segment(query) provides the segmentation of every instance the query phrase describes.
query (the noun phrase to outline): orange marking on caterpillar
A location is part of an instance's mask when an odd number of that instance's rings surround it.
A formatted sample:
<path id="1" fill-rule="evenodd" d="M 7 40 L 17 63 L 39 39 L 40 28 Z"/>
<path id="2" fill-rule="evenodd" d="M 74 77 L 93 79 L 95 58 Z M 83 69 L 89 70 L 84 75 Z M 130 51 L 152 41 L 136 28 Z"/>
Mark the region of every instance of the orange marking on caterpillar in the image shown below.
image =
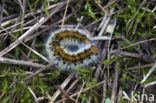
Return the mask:
<path id="1" fill-rule="evenodd" d="M 92 52 L 93 52 L 97 55 L 98 54 L 98 50 L 96 46 L 94 44 L 92 47 Z"/>
<path id="2" fill-rule="evenodd" d="M 67 32 L 63 32 L 65 33 L 61 33 L 56 36 L 56 39 L 59 40 L 60 39 L 64 39 L 67 35 L 69 39 L 70 36 L 71 38 L 75 37 L 75 38 L 83 41 L 87 41 L 90 42 L 86 39 L 88 38 L 85 38 L 85 36 L 80 35 L 77 33 Z"/>
<path id="3" fill-rule="evenodd" d="M 62 58 L 72 61 L 79 61 L 81 59 L 87 58 L 86 57 L 91 55 L 92 54 L 92 50 L 88 50 L 85 52 L 77 56 L 72 56 L 68 55 L 65 53 L 63 51 L 59 46 L 56 46 L 56 51 L 60 54 Z"/>

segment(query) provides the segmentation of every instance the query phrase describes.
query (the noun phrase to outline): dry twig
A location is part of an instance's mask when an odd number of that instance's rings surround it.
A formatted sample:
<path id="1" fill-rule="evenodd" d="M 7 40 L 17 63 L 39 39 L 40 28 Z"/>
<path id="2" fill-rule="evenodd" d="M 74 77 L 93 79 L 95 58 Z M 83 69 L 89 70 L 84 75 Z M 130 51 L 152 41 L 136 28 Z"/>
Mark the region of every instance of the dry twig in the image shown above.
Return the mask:
<path id="1" fill-rule="evenodd" d="M 39 103 L 37 98 L 35 94 L 31 89 L 29 86 L 28 89 L 30 91 L 33 96 L 35 100 L 35 103 Z"/>
<path id="2" fill-rule="evenodd" d="M 6 53 L 10 51 L 18 45 L 21 43 L 18 41 L 22 41 L 36 30 L 44 23 L 53 15 L 57 12 L 58 12 L 59 9 L 63 6 L 65 6 L 63 4 L 53 10 L 53 12 L 51 12 L 51 14 L 47 17 L 46 18 L 42 17 L 39 21 L 38 23 L 37 23 L 28 30 L 21 36 L 17 39 L 19 40 L 17 40 L 11 44 L 2 51 L 0 52 L 0 56 L 2 56 L 6 54 Z"/>
<path id="3" fill-rule="evenodd" d="M 90 87 L 89 87 L 81 91 L 81 93 L 87 92 L 88 91 L 96 87 L 95 85 Z M 74 97 L 78 95 L 80 93 L 78 92 L 77 92 L 73 94 L 69 97 Z M 99 86 L 101 85 L 106 82 L 104 81 L 102 81 L 96 84 Z M 64 100 L 59 100 L 61 101 L 57 101 L 56 103 L 60 103 Z M 66 99 L 65 98 L 65 100 L 66 100 Z"/>
<path id="4" fill-rule="evenodd" d="M 0 57 L 0 63 L 14 64 L 19 65 L 23 65 L 37 68 L 44 67 L 45 67 L 45 66 L 41 64 L 35 63 L 29 61 L 19 60 L 10 59 L 8 58 Z"/>
<path id="5" fill-rule="evenodd" d="M 117 61 L 115 67 L 115 73 L 114 78 L 112 91 L 111 98 L 111 103 L 116 103 L 116 97 L 118 84 L 119 72 L 118 68 L 119 70 L 119 65 L 120 65 L 119 61 Z"/>
<path id="6" fill-rule="evenodd" d="M 64 97 L 65 97 L 70 101 L 76 102 L 75 101 L 75 99 L 69 96 L 66 91 L 59 87 L 57 88 L 60 90 Z"/>
<path id="7" fill-rule="evenodd" d="M 73 71 L 65 80 L 61 85 L 60 87 L 63 89 L 66 87 L 69 82 L 73 77 L 75 75 L 76 71 Z M 60 90 L 57 90 L 52 97 L 54 101 L 56 100 L 60 93 Z"/>
<path id="8" fill-rule="evenodd" d="M 142 83 L 144 83 L 151 74 L 155 69 L 156 67 L 156 63 L 155 63 L 152 68 L 151 68 L 147 74 L 141 82 Z"/>
<path id="9" fill-rule="evenodd" d="M 41 69 L 38 70 L 34 73 L 24 78 L 22 82 L 24 83 L 29 80 L 33 78 L 33 77 L 46 70 L 51 69 L 52 66 L 53 68 L 53 64 L 50 64 L 46 66 L 41 68 Z"/>

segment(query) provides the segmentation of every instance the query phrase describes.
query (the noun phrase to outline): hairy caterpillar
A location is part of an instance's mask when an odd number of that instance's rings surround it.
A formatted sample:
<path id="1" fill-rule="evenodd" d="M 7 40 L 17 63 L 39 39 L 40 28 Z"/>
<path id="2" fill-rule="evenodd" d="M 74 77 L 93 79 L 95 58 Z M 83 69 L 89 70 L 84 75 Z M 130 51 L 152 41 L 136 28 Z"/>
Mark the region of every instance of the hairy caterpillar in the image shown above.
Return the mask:
<path id="1" fill-rule="evenodd" d="M 90 34 L 87 30 L 80 29 L 64 28 L 65 29 L 55 31 L 50 34 L 45 44 L 45 49 L 47 54 L 50 61 L 56 65 L 54 66 L 58 69 L 65 70 L 71 70 L 80 67 L 85 67 L 89 66 L 89 65 L 97 60 L 99 53 L 98 49 L 95 45 L 91 39 Z"/>

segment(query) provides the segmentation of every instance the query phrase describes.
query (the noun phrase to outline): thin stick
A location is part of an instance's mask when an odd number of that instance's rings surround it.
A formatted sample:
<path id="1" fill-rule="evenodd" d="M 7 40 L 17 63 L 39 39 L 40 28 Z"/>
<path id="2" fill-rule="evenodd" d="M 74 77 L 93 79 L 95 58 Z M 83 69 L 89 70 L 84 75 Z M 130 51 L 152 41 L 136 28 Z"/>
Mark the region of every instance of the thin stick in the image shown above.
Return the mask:
<path id="1" fill-rule="evenodd" d="M 104 80 L 103 87 L 103 91 L 102 102 L 100 103 L 105 103 L 106 98 L 107 96 L 106 97 L 107 85 L 107 81 L 106 83 L 107 79 L 106 81 L 106 75 L 104 75 L 103 82 Z M 105 72 L 105 74 L 106 74 L 106 73 Z"/>
<path id="2" fill-rule="evenodd" d="M 136 12 L 133 17 L 132 21 L 129 26 L 128 30 L 126 31 L 128 35 L 130 30 L 131 30 L 132 26 L 136 20 L 137 15 L 139 12 L 142 6 L 145 4 L 146 0 L 143 0 Z"/>
<path id="3" fill-rule="evenodd" d="M 110 47 L 111 43 L 111 39 L 110 39 L 108 43 L 107 53 L 108 52 L 107 59 L 109 62 L 110 58 L 110 51 L 111 51 Z M 116 24 L 116 20 L 117 22 L 116 18 L 113 24 L 112 30 L 110 36 L 110 38 L 112 38 L 113 34 Z M 109 71 L 110 65 L 108 65 L 107 68 L 108 77 L 106 78 L 109 78 L 110 74 L 109 76 Z M 114 8 L 112 8 L 110 12 L 113 12 L 114 10 Z"/>
<path id="4" fill-rule="evenodd" d="M 47 93 L 46 94 L 49 99 L 51 103 L 54 103 L 54 101 L 50 95 L 51 94 Z"/>
<path id="5" fill-rule="evenodd" d="M 0 33 L 4 31 L 5 30 L 11 29 L 12 28 L 16 26 L 21 24 L 22 22 L 18 23 L 17 23 L 8 27 L 4 28 L 4 30 L 0 30 Z"/>
<path id="6" fill-rule="evenodd" d="M 71 92 L 70 91 L 76 84 L 80 79 L 76 79 L 70 86 L 67 90 L 67 93 Z"/>
<path id="7" fill-rule="evenodd" d="M 9 24 L 13 23 L 17 18 L 10 18 L 12 19 L 2 23 L 1 26 L 2 27 L 4 27 L 8 25 Z M 50 6 L 48 6 L 47 10 L 49 10 L 56 7 L 61 5 L 65 3 L 66 2 L 61 2 Z M 38 10 L 36 11 L 32 13 L 33 12 L 26 14 L 24 18 L 30 17 L 32 14 L 37 14 L 42 12 L 42 10 Z"/>
<path id="8" fill-rule="evenodd" d="M 23 42 L 26 42 L 38 36 L 51 28 L 56 25 L 62 22 L 62 19 L 53 24 L 49 26 L 41 31 L 36 33 L 33 35 L 32 34 L 29 38 L 25 38 L 27 39 Z M 65 19 L 65 20 L 72 16 L 74 14 L 72 13 L 68 15 L 67 15 Z M 79 9 L 75 11 L 77 12 L 81 9 L 79 8 Z"/>
<path id="9" fill-rule="evenodd" d="M 68 98 L 67 99 L 72 101 L 75 102 L 75 99 L 69 96 L 67 92 L 63 89 L 59 87 L 57 88 L 60 90 L 64 97 Z"/>
<path id="10" fill-rule="evenodd" d="M 29 80 L 40 73 L 51 68 L 52 66 L 53 68 L 53 64 L 50 64 L 46 66 L 41 68 L 41 69 L 38 70 L 34 73 L 30 75 L 25 78 L 24 78 L 22 82 L 25 82 Z"/>
<path id="11" fill-rule="evenodd" d="M 125 68 L 128 70 L 141 69 L 147 68 L 153 66 L 155 64 L 153 63 L 149 64 L 148 64 L 137 66 Z"/>
<path id="12" fill-rule="evenodd" d="M 150 86 L 152 86 L 156 84 L 156 81 L 152 81 L 154 82 L 151 82 L 147 84 L 144 85 L 145 89 L 146 88 Z"/>
<path id="13" fill-rule="evenodd" d="M 35 100 L 35 103 L 39 103 L 37 98 L 35 94 L 31 89 L 29 86 L 28 89 L 30 91 L 33 96 Z"/>
<path id="14" fill-rule="evenodd" d="M 111 103 L 116 103 L 116 96 L 118 84 L 119 70 L 118 69 L 120 68 L 118 68 L 120 64 L 119 61 L 117 61 L 115 67 L 115 77 L 114 78 L 112 91 L 111 98 Z"/>
<path id="15" fill-rule="evenodd" d="M 91 40 L 110 40 L 111 38 L 112 37 L 104 36 L 98 36 L 96 37 L 92 37 Z"/>
<path id="16" fill-rule="evenodd" d="M 85 81 L 82 86 L 76 99 L 75 103 L 78 103 L 78 100 L 81 93 L 83 89 L 85 84 L 86 84 L 86 81 Z"/>
<path id="17" fill-rule="evenodd" d="M 111 17 L 108 17 L 107 19 L 108 14 L 104 17 L 105 21 L 101 30 L 98 36 L 102 36 L 102 35 L 106 28 L 109 22 Z M 113 7 L 110 11 L 111 14 L 114 10 L 114 9 Z"/>
<path id="18" fill-rule="evenodd" d="M 4 63 L 11 64 L 23 65 L 33 67 L 40 68 L 41 67 L 45 67 L 45 66 L 41 64 L 35 63 L 29 61 L 19 60 L 10 59 L 8 58 L 0 57 L 0 63 Z"/>
<path id="19" fill-rule="evenodd" d="M 112 2 L 109 2 L 106 6 L 102 7 L 105 9 L 109 7 L 109 6 L 118 1 L 119 0 L 109 0 Z"/>
<path id="20" fill-rule="evenodd" d="M 110 35 L 110 39 L 108 45 L 108 59 L 110 59 L 110 50 L 109 47 L 110 49 L 111 39 L 116 25 L 116 21 L 118 20 L 115 20 L 113 25 L 111 34 Z M 114 10 L 113 8 L 112 12 Z"/>
<path id="21" fill-rule="evenodd" d="M 31 33 L 37 28 L 41 25 L 44 20 L 44 17 L 42 17 L 38 23 L 37 23 L 25 33 L 21 36 L 19 37 L 17 41 L 16 39 L 16 41 L 11 44 L 6 48 L 2 51 L 0 52 L 0 56 L 4 56 L 3 55 L 10 51 L 17 46 L 20 42 L 18 41 L 19 40 L 22 41 L 29 35 L 31 34 L 29 33 Z"/>
<path id="22" fill-rule="evenodd" d="M 153 14 L 156 9 L 156 5 L 152 11 Z"/>
<path id="23" fill-rule="evenodd" d="M 140 58 L 142 56 L 140 54 L 128 52 L 122 51 L 115 51 L 113 50 L 109 53 L 111 54 L 115 54 L 119 55 L 132 57 L 136 58 Z"/>
<path id="24" fill-rule="evenodd" d="M 63 28 L 64 22 L 66 15 L 69 3 L 70 0 L 68 0 L 66 6 L 63 18 L 62 22 L 61 29 Z"/>
<path id="25" fill-rule="evenodd" d="M 73 77 L 75 75 L 76 71 L 73 71 L 66 79 L 61 85 L 60 87 L 63 89 L 66 87 L 69 82 Z M 55 101 L 61 92 L 59 91 L 61 90 L 57 90 L 52 97 L 54 101 Z"/>
<path id="26" fill-rule="evenodd" d="M 10 51 L 18 45 L 21 43 L 18 41 L 23 41 L 25 38 L 31 34 L 36 30 L 44 23 L 54 14 L 57 12 L 58 12 L 58 11 L 63 5 L 62 3 L 62 5 L 54 9 L 54 11 L 47 17 L 46 18 L 42 17 L 39 21 L 38 23 L 37 23 L 33 26 L 21 36 L 17 39 L 19 40 L 17 40 L 11 44 L 3 50 L 0 52 L 0 56 L 2 56 L 9 52 Z"/>
<path id="27" fill-rule="evenodd" d="M 26 47 L 30 50 L 41 58 L 46 61 L 50 64 L 52 62 L 50 61 L 45 57 L 39 53 L 35 50 L 28 46 L 17 38 L 12 34 L 10 32 L 6 31 L 8 34 L 9 32 L 9 36 L 10 35 L 13 37 L 20 43 Z"/>
<path id="28" fill-rule="evenodd" d="M 155 69 L 156 67 L 156 63 L 155 63 L 152 68 L 151 68 L 147 74 L 141 82 L 142 83 L 144 83 L 151 74 Z"/>
<path id="29" fill-rule="evenodd" d="M 82 91 L 81 93 L 87 92 L 88 91 L 96 87 L 98 87 L 94 85 L 94 86 L 89 87 L 83 90 Z M 73 94 L 69 97 L 74 97 L 78 95 L 80 93 L 78 92 L 77 92 Z M 102 81 L 97 84 L 99 86 L 103 84 L 104 83 L 106 82 L 104 81 Z M 66 98 L 57 102 L 55 103 L 60 103 L 64 100 L 66 100 Z"/>
<path id="30" fill-rule="evenodd" d="M 143 41 L 137 42 L 125 47 L 121 48 L 117 50 L 113 50 L 113 52 L 115 52 L 126 49 L 133 46 L 143 43 L 150 41 L 156 40 L 156 38 L 151 38 L 153 39 L 148 39 Z"/>

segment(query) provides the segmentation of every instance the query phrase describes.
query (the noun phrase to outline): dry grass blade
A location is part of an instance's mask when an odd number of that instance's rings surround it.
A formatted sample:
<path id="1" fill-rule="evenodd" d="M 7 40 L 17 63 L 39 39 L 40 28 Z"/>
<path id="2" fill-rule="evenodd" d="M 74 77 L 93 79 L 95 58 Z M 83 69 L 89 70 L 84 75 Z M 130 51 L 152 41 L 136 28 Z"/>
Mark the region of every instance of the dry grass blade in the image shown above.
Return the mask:
<path id="1" fill-rule="evenodd" d="M 51 94 L 47 93 L 46 94 L 49 99 L 51 103 L 54 103 L 54 101 L 50 95 Z"/>
<path id="2" fill-rule="evenodd" d="M 44 22 L 43 22 L 45 20 L 44 18 L 41 18 L 40 21 L 34 25 L 34 26 L 29 29 L 28 31 L 18 38 L 19 39 L 14 42 L 4 49 L 3 51 L 0 52 L 0 56 L 2 56 L 5 55 L 8 52 L 12 50 L 14 48 L 20 43 L 19 41 L 23 41 L 26 37 L 29 36 L 32 32 L 34 32 L 40 25 L 43 24 Z M 18 40 L 20 40 L 18 41 Z"/>
<path id="3" fill-rule="evenodd" d="M 68 7 L 70 0 L 67 0 L 67 2 L 64 14 L 62 22 L 61 29 L 63 28 L 64 22 L 66 15 Z"/>
<path id="4" fill-rule="evenodd" d="M 86 81 L 85 81 L 82 86 L 76 99 L 75 103 L 78 103 L 79 98 L 81 93 L 83 90 L 84 86 L 86 83 Z"/>
<path id="5" fill-rule="evenodd" d="M 151 74 L 156 68 L 156 62 L 152 67 L 144 78 L 141 82 L 142 83 L 144 83 Z"/>
<path id="6" fill-rule="evenodd" d="M 75 75 L 76 71 L 73 71 L 65 80 L 61 85 L 60 87 L 63 89 L 64 89 L 73 77 Z M 57 90 L 52 97 L 54 101 L 55 101 L 61 92 L 59 91 L 61 90 Z"/>
<path id="7" fill-rule="evenodd" d="M 136 45 L 150 41 L 152 41 L 156 40 L 156 38 L 151 38 L 153 39 L 149 39 L 138 42 L 132 44 L 123 48 L 117 49 L 119 50 L 115 50 L 112 52 L 115 52 L 129 48 Z"/>
<path id="8" fill-rule="evenodd" d="M 75 102 L 75 99 L 69 96 L 66 91 L 59 87 L 58 88 L 61 92 L 62 93 L 64 98 L 66 97 L 69 101 L 71 101 Z"/>
<path id="9" fill-rule="evenodd" d="M 143 86 L 146 88 L 151 86 L 155 86 L 156 85 L 156 81 L 155 81 L 148 83 Z"/>
<path id="10" fill-rule="evenodd" d="M 28 89 L 30 91 L 33 96 L 35 100 L 35 103 L 39 103 L 37 98 L 35 94 L 31 89 L 29 86 Z"/>
<path id="11" fill-rule="evenodd" d="M 29 61 L 19 60 L 10 59 L 8 58 L 0 57 L 0 63 L 12 64 L 21 65 L 33 67 L 37 68 L 44 67 L 45 67 L 45 66 L 41 64 L 35 63 Z"/>
<path id="12" fill-rule="evenodd" d="M 24 78 L 22 82 L 25 83 L 29 80 L 31 79 L 40 73 L 44 71 L 52 68 L 53 66 L 53 64 L 50 64 L 46 66 L 41 68 L 41 69 L 38 70 L 34 73 Z"/>
<path id="13" fill-rule="evenodd" d="M 44 23 L 54 14 L 57 12 L 58 12 L 58 11 L 63 5 L 62 3 L 62 5 L 54 9 L 54 11 L 47 17 L 46 18 L 42 17 L 39 21 L 38 23 L 37 23 L 33 26 L 21 36 L 17 39 L 19 40 L 17 40 L 11 44 L 3 50 L 0 52 L 0 56 L 2 56 L 6 54 L 6 53 L 10 51 L 14 48 L 19 44 L 21 43 L 18 41 L 23 41 L 24 39 L 30 35 L 36 30 Z"/>
<path id="14" fill-rule="evenodd" d="M 112 91 L 111 98 L 111 103 L 116 103 L 116 97 L 118 85 L 119 73 L 119 69 L 118 71 L 120 63 L 117 61 L 115 67 L 115 73 L 114 78 Z"/>
<path id="15" fill-rule="evenodd" d="M 96 87 L 95 85 L 94 86 L 89 87 L 81 91 L 81 93 L 83 93 L 86 92 Z M 74 97 L 77 96 L 80 92 L 77 92 L 71 95 L 71 97 Z M 105 83 L 105 81 L 101 81 L 101 82 L 97 83 L 98 86 L 102 85 L 103 83 Z M 61 103 L 62 101 L 64 101 L 64 100 L 57 101 L 56 103 Z M 65 100 L 66 100 L 66 99 Z"/>

